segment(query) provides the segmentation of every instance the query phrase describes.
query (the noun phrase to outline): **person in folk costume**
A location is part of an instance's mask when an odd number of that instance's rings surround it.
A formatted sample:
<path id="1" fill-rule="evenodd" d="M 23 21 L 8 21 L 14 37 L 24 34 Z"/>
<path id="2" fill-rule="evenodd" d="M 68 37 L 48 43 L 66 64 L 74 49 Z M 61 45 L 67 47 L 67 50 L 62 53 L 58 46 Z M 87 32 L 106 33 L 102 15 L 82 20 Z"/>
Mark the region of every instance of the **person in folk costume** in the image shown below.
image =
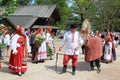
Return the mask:
<path id="1" fill-rule="evenodd" d="M 4 33 L 6 29 L 4 25 L 0 26 L 0 32 L 1 30 L 0 39 L 0 43 L 4 45 Z M 2 61 L 4 58 L 4 53 L 3 55 L 4 49 L 5 48 L 1 48 L 0 50 L 1 52 L 0 54 L 1 56 Z"/>
<path id="2" fill-rule="evenodd" d="M 4 41 L 3 42 L 5 46 L 3 56 L 4 54 L 4 58 L 6 53 L 7 57 L 10 55 L 10 50 L 11 52 L 10 45 L 10 35 L 8 30 L 7 28 L 4 32 Z"/>
<path id="3" fill-rule="evenodd" d="M 28 37 L 27 38 L 24 32 L 24 28 L 19 25 L 17 25 L 16 30 L 13 35 L 11 39 L 11 53 L 9 61 L 9 70 L 13 71 L 17 73 L 18 73 L 19 77 L 20 76 L 23 74 L 21 73 L 25 73 L 27 69 L 27 64 L 26 59 L 29 52 L 31 51 L 29 46 Z"/>
<path id="4" fill-rule="evenodd" d="M 98 71 L 97 69 L 98 73 L 101 71 L 100 66 L 100 59 L 102 55 L 102 39 L 100 38 L 98 33 L 96 32 L 95 34 L 97 35 L 92 35 L 91 37 L 90 32 L 90 28 L 91 26 L 88 20 L 89 19 L 85 19 L 85 20 L 82 25 L 82 28 L 81 29 L 85 37 L 85 61 L 90 62 L 91 71 L 92 70 L 94 70 L 94 62 L 96 64 Z"/>
<path id="5" fill-rule="evenodd" d="M 119 44 L 119 39 L 118 34 L 114 33 L 115 34 L 114 37 L 115 47 L 117 48 Z"/>
<path id="6" fill-rule="evenodd" d="M 89 32 L 90 34 L 90 27 L 91 27 L 88 21 L 88 19 L 85 19 L 83 22 L 81 29 L 82 36 L 85 41 L 87 35 L 88 35 Z M 81 48 L 82 48 L 82 54 L 85 54 L 85 44 L 83 44 Z"/>
<path id="7" fill-rule="evenodd" d="M 45 62 L 45 61 L 47 58 L 47 52 L 46 43 L 44 39 L 43 41 L 38 48 L 38 51 L 35 56 L 35 59 L 34 59 L 36 63 L 39 62 Z M 38 30 L 36 32 L 35 40 L 39 39 L 37 38 L 41 38 L 45 39 L 45 35 L 43 33 L 43 28 L 38 28 Z"/>
<path id="8" fill-rule="evenodd" d="M 64 53 L 63 64 L 63 68 L 62 73 L 65 73 L 67 69 L 68 63 L 71 58 L 72 62 L 72 75 L 75 75 L 76 68 L 78 63 L 78 56 L 80 52 L 80 48 L 82 43 L 83 43 L 83 38 L 82 40 L 81 35 L 77 30 L 77 26 L 75 24 L 71 24 L 70 31 L 67 31 L 64 35 L 63 39 L 61 43 L 61 47 L 59 49 L 60 52 L 61 50 L 64 46 L 66 44 L 65 52 Z"/>
<path id="9" fill-rule="evenodd" d="M 33 29 L 31 32 L 30 30 L 29 40 L 31 48 L 31 53 L 33 56 L 34 52 L 33 52 L 35 41 L 35 34 Z M 34 60 L 32 56 L 32 62 Z"/>
<path id="10" fill-rule="evenodd" d="M 34 44 L 33 50 L 32 59 L 33 63 L 38 63 L 37 55 L 38 51 L 38 50 L 41 45 L 40 43 L 36 43 L 36 41 Z M 35 36 L 35 41 L 37 40 L 38 40 L 38 38 L 42 37 L 41 32 L 42 32 L 42 28 L 39 28 L 34 32 Z"/>
<path id="11" fill-rule="evenodd" d="M 52 28 L 50 27 L 49 26 L 46 30 L 45 37 L 46 35 L 46 40 L 47 50 L 47 54 L 50 58 L 50 60 L 52 60 L 52 56 L 53 54 L 52 53 L 55 49 L 54 45 L 54 41 L 52 32 Z"/>
<path id="12" fill-rule="evenodd" d="M 116 60 L 116 54 L 115 45 L 113 41 L 114 41 L 114 37 L 112 32 L 108 32 L 107 36 L 108 35 L 111 37 L 112 41 L 112 50 L 113 60 Z"/>
<path id="13" fill-rule="evenodd" d="M 4 26 L 0 26 L 0 30 L 2 33 L 0 35 L 0 44 L 3 44 L 3 33 L 5 30 Z M 1 63 L 2 57 L 3 56 L 2 53 L 2 48 L 0 48 L 0 69 L 2 67 Z"/>
<path id="14" fill-rule="evenodd" d="M 34 41 L 34 46 L 32 48 L 32 62 L 34 63 L 38 63 L 37 59 L 35 57 L 38 52 L 38 47 L 39 49 L 40 44 L 36 44 L 35 41 L 37 38 L 36 36 L 38 36 L 36 35 L 40 33 L 40 28 L 39 28 L 33 33 L 34 35 L 34 39 L 33 43 Z M 30 40 L 31 40 L 31 39 L 30 38 Z"/>
<path id="15" fill-rule="evenodd" d="M 101 62 L 104 62 L 104 57 L 105 45 L 105 35 L 101 35 L 102 40 L 102 44 L 103 48 L 102 47 L 103 54 L 101 58 Z"/>
<path id="16" fill-rule="evenodd" d="M 105 45 L 104 58 L 104 62 L 108 63 L 112 62 L 112 40 L 110 36 L 108 34 L 106 37 Z"/>

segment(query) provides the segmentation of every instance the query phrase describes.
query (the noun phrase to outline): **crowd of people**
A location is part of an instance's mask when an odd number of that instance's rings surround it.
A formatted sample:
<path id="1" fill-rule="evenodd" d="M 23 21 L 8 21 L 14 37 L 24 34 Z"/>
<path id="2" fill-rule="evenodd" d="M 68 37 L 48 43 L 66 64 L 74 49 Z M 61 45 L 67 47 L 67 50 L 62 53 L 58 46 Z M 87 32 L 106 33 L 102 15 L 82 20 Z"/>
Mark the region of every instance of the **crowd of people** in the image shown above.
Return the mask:
<path id="1" fill-rule="evenodd" d="M 5 47 L 0 49 L 0 60 L 2 59 L 6 59 L 4 58 L 9 57 L 9 64 L 8 69 L 12 71 L 17 73 L 17 74 L 21 76 L 22 74 L 26 72 L 27 68 L 27 59 L 31 53 L 32 55 L 32 61 L 33 63 L 46 62 L 44 61 L 48 58 L 46 57 L 50 57 L 50 60 L 52 60 L 52 51 L 54 51 L 54 43 L 52 33 L 52 29 L 53 28 L 49 27 L 43 31 L 43 27 L 42 29 L 41 27 L 36 30 L 29 32 L 30 31 L 25 31 L 25 30 L 22 26 L 18 25 L 17 26 L 15 30 L 10 36 L 9 31 L 9 30 L 5 28 L 1 28 L 1 31 L 3 31 L 3 35 L 2 33 L 0 37 L 1 44 L 4 44 Z M 1 64 L 0 62 L 0 66 L 1 68 Z"/>
<path id="2" fill-rule="evenodd" d="M 116 56 L 115 45 L 117 45 L 116 48 L 118 45 L 118 37 L 116 41 L 114 40 L 115 36 L 112 32 L 109 32 L 104 35 L 102 34 L 97 30 L 95 32 L 91 31 L 91 26 L 88 20 L 89 19 L 85 19 L 82 25 L 82 27 L 80 31 L 77 31 L 77 25 L 72 24 L 70 28 L 70 30 L 65 33 L 62 41 L 61 46 L 59 49 L 61 52 L 61 50 L 64 46 L 66 44 L 65 50 L 64 52 L 63 65 L 63 69 L 61 73 L 65 73 L 67 70 L 68 63 L 71 58 L 72 62 L 72 75 L 75 75 L 76 68 L 78 63 L 78 54 L 80 53 L 79 50 L 80 52 L 80 47 L 82 48 L 82 52 L 85 56 L 85 61 L 90 63 L 91 70 L 96 70 L 94 69 L 95 65 L 97 68 L 97 72 L 100 73 L 101 69 L 101 65 L 100 62 L 108 63 L 112 63 L 115 59 L 116 61 Z"/>
<path id="3" fill-rule="evenodd" d="M 31 58 L 33 64 L 34 62 L 35 64 L 40 63 L 44 63 L 48 57 L 51 61 L 52 60 L 52 56 L 54 51 L 55 51 L 55 45 L 54 38 L 52 32 L 52 28 L 50 27 L 44 29 L 41 27 L 40 26 L 37 30 L 25 31 L 25 30 L 22 26 L 18 25 L 17 26 L 15 30 L 12 34 L 9 34 L 9 30 L 5 28 L 0 28 L 0 29 L 4 33 L 0 34 L 0 43 L 5 45 L 4 49 L 0 48 L 0 61 L 5 58 L 8 57 L 9 57 L 9 62 L 8 69 L 16 73 L 21 76 L 22 74 L 26 72 L 27 68 L 27 59 L 31 53 L 32 57 Z M 71 58 L 72 62 L 72 75 L 75 75 L 76 69 L 78 62 L 78 56 L 82 48 L 82 52 L 85 56 L 85 61 L 89 62 L 90 64 L 91 70 L 94 70 L 94 62 L 98 70 L 98 74 L 101 70 L 100 66 L 101 68 L 100 62 L 108 63 L 112 63 L 115 59 L 116 61 L 116 53 L 115 49 L 118 45 L 118 37 L 114 34 L 111 32 L 107 32 L 107 34 L 106 35 L 100 34 L 100 33 L 97 29 L 94 33 L 90 30 L 91 26 L 88 20 L 86 18 L 82 25 L 82 27 L 80 31 L 77 30 L 77 25 L 73 24 L 71 26 L 69 31 L 65 32 L 65 33 L 61 42 L 60 41 L 60 46 L 58 50 L 61 51 L 61 50 L 64 46 L 66 43 L 63 60 L 63 69 L 61 73 L 65 73 L 67 70 L 68 63 Z M 0 63 L 0 68 L 1 66 L 1 61 Z"/>

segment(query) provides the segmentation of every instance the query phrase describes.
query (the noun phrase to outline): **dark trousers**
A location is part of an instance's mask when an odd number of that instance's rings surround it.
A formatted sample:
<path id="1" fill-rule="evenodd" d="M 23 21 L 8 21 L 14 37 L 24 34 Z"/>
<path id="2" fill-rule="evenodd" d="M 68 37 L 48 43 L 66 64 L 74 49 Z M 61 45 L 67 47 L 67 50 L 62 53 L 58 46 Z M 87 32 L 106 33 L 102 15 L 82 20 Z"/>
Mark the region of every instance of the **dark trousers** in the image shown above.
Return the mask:
<path id="1" fill-rule="evenodd" d="M 82 54 L 85 54 L 85 45 L 82 45 L 81 49 L 82 47 Z"/>
<path id="2" fill-rule="evenodd" d="M 32 53 L 32 61 L 36 60 L 35 59 L 35 57 L 38 51 L 38 48 L 36 47 L 34 47 Z"/>
<path id="3" fill-rule="evenodd" d="M 102 51 L 103 53 L 101 57 L 102 62 L 104 59 L 104 55 L 105 47 L 104 45 Z"/>
<path id="4" fill-rule="evenodd" d="M 116 60 L 116 53 L 115 49 L 112 49 L 113 60 Z"/>
<path id="5" fill-rule="evenodd" d="M 33 53 L 34 48 L 34 44 L 30 44 L 31 48 L 31 53 Z"/>
<path id="6" fill-rule="evenodd" d="M 98 69 L 100 66 L 100 59 L 97 59 L 93 61 L 90 61 L 90 67 L 93 68 L 94 68 L 94 62 L 97 67 Z"/>

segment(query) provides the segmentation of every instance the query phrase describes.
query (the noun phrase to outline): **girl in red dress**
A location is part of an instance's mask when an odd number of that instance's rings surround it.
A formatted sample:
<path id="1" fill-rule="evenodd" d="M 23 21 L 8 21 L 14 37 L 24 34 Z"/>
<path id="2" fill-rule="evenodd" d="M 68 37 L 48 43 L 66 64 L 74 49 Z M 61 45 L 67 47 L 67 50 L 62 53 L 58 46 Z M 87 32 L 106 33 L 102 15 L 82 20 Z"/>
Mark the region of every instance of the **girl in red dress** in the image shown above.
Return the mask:
<path id="1" fill-rule="evenodd" d="M 11 53 L 9 63 L 9 68 L 10 70 L 18 73 L 18 75 L 20 75 L 21 77 L 22 73 L 26 72 L 27 68 L 27 64 L 26 66 L 27 62 L 26 64 L 25 60 L 27 56 L 27 53 L 30 51 L 28 47 L 28 46 L 27 42 L 28 44 L 27 40 L 28 42 L 27 38 L 28 39 L 24 33 L 24 28 L 18 25 L 14 34 L 13 33 L 13 37 L 11 39 Z"/>

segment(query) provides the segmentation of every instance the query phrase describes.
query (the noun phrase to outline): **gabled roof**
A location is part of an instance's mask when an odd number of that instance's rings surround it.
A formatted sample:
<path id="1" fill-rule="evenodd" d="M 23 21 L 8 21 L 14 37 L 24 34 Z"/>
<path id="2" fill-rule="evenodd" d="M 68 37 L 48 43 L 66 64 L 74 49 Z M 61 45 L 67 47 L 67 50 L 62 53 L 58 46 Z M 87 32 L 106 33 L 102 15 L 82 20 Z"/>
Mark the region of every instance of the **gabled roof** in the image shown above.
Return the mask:
<path id="1" fill-rule="evenodd" d="M 32 23 L 33 25 L 35 21 L 39 18 L 49 18 L 52 14 L 56 7 L 56 5 L 38 5 L 36 6 L 27 6 L 19 7 L 16 9 L 16 13 L 14 14 L 9 14 L 7 18 L 14 26 L 18 25 L 18 24 L 25 27 L 26 28 L 28 28 L 32 26 Z"/>
<path id="2" fill-rule="evenodd" d="M 35 17 L 40 17 L 49 18 L 55 9 L 56 7 L 56 5 L 38 5 L 36 6 L 25 6 L 19 7 L 16 9 L 16 13 L 14 14 L 10 14 L 13 15 L 31 15 Z"/>
<path id="3" fill-rule="evenodd" d="M 14 15 L 10 15 L 12 16 L 8 16 L 7 20 L 8 19 L 14 26 L 19 25 L 24 26 L 24 28 L 29 28 L 37 19 L 37 17 L 34 17 L 30 15 L 16 15 L 18 16 Z"/>

